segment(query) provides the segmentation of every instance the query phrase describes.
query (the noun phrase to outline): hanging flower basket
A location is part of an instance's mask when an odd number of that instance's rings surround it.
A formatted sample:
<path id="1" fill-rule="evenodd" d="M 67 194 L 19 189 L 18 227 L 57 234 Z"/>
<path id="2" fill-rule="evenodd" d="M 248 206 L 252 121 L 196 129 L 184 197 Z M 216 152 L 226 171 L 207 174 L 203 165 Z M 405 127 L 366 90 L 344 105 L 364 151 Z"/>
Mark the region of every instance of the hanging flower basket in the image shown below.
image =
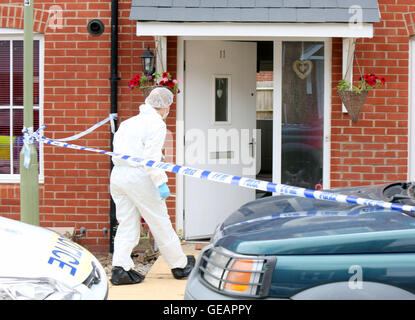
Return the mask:
<path id="1" fill-rule="evenodd" d="M 365 101 L 369 92 L 369 91 L 365 90 L 359 93 L 359 92 L 354 91 L 350 90 L 348 91 L 344 91 L 338 90 L 338 94 L 347 110 L 350 117 L 354 123 L 357 123 L 362 109 L 365 103 Z"/>
<path id="2" fill-rule="evenodd" d="M 128 85 L 131 90 L 135 88 L 141 89 L 143 94 L 145 98 L 149 95 L 152 90 L 158 87 L 164 87 L 170 90 L 173 94 L 180 93 L 178 86 L 180 81 L 173 79 L 169 72 L 163 72 L 162 74 L 154 73 L 151 75 L 138 74 L 129 81 Z"/>
<path id="3" fill-rule="evenodd" d="M 359 116 L 362 109 L 365 103 L 368 94 L 371 89 L 378 87 L 384 84 L 386 81 L 384 77 L 380 77 L 374 74 L 366 74 L 360 78 L 358 86 L 355 86 L 351 83 L 343 79 L 339 83 L 337 87 L 337 92 L 347 110 L 350 117 L 354 123 L 358 122 Z"/>
<path id="4" fill-rule="evenodd" d="M 147 98 L 151 91 L 157 87 L 158 86 L 145 86 L 147 87 L 143 87 L 141 88 L 143 93 L 144 97 Z"/>

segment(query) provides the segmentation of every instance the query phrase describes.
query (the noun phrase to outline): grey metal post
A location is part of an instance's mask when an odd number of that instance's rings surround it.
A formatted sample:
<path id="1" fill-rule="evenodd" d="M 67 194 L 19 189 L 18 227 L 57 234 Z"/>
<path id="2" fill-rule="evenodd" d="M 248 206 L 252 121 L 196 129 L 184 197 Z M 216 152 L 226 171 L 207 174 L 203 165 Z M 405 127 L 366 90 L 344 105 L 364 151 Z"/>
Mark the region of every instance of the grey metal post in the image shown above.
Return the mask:
<path id="1" fill-rule="evenodd" d="M 20 195 L 21 217 L 21 221 L 34 225 L 39 225 L 39 193 L 37 152 L 35 146 L 30 143 L 30 161 L 29 168 L 24 168 L 24 154 L 23 147 L 20 153 Z M 24 86 L 24 127 L 29 128 L 33 127 L 33 0 L 24 0 Z"/>

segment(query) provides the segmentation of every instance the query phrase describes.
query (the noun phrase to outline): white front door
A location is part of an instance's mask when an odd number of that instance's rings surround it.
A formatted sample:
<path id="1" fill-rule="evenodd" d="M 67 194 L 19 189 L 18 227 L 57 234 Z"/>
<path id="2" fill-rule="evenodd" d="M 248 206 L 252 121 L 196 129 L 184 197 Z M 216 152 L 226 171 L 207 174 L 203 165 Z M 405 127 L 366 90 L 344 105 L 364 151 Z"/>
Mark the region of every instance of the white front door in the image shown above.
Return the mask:
<path id="1" fill-rule="evenodd" d="M 185 165 L 191 167 L 245 177 L 256 177 L 256 102 L 255 98 L 256 80 L 256 43 L 248 42 L 213 41 L 203 40 L 199 41 L 187 40 L 185 45 L 184 119 L 185 123 Z M 184 177 L 184 233 L 186 239 L 208 238 L 212 235 L 217 225 L 225 218 L 243 204 L 255 199 L 255 190 L 248 189 L 236 186 L 189 177 Z"/>

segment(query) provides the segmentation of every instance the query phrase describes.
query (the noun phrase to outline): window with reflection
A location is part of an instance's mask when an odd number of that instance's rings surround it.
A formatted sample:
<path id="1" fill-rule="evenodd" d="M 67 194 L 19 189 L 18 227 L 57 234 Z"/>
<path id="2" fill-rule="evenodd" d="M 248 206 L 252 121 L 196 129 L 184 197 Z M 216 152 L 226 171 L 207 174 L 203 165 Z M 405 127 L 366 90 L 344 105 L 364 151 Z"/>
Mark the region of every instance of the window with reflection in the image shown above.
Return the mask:
<path id="1" fill-rule="evenodd" d="M 322 185 L 323 149 L 324 90 L 324 42 L 283 42 L 282 63 L 282 124 L 281 141 L 282 145 L 281 154 L 282 158 L 281 165 L 281 183 L 311 189 L 320 189 Z"/>
<path id="2" fill-rule="evenodd" d="M 215 122 L 228 122 L 229 120 L 229 78 L 215 78 L 215 92 L 214 90 L 215 98 Z"/>

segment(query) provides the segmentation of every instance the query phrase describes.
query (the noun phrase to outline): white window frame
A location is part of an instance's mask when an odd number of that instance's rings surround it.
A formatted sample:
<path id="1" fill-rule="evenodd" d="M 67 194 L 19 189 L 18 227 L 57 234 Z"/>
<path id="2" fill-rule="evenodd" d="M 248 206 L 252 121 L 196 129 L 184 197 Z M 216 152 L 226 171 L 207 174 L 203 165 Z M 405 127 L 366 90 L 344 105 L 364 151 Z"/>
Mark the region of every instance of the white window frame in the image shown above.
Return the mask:
<path id="1" fill-rule="evenodd" d="M 44 36 L 38 33 L 34 33 L 33 40 L 39 40 L 39 106 L 33 106 L 33 109 L 39 110 L 39 125 L 43 124 L 44 98 Z M 23 30 L 18 29 L 14 29 L 0 28 L 0 40 L 2 41 L 7 40 L 11 41 L 16 40 L 24 40 L 24 34 Z M 44 148 L 43 143 L 39 143 L 39 183 L 44 183 Z M 20 174 L 0 174 L 0 184 L 15 183 L 20 183 Z M 0 107 L 0 109 L 6 109 L 10 110 L 10 108 L 19 109 L 25 108 L 21 106 L 13 107 L 11 100 L 10 102 L 10 106 L 6 106 Z M 10 64 L 11 68 L 12 73 L 12 60 Z M 12 82 L 9 89 L 12 90 Z M 12 122 L 12 119 L 9 120 Z"/>
<path id="2" fill-rule="evenodd" d="M 218 74 L 216 74 L 212 76 L 212 81 L 211 79 L 212 85 L 212 103 L 213 109 L 212 107 L 211 123 L 215 125 L 231 125 L 231 119 L 232 103 L 231 99 L 232 93 L 232 85 L 231 80 L 232 80 L 230 75 Z M 216 117 L 215 100 L 216 95 L 215 88 L 215 83 L 216 79 L 222 79 L 222 78 L 228 80 L 227 85 L 228 92 L 227 105 L 227 120 L 225 121 L 216 121 L 215 115 Z"/>

